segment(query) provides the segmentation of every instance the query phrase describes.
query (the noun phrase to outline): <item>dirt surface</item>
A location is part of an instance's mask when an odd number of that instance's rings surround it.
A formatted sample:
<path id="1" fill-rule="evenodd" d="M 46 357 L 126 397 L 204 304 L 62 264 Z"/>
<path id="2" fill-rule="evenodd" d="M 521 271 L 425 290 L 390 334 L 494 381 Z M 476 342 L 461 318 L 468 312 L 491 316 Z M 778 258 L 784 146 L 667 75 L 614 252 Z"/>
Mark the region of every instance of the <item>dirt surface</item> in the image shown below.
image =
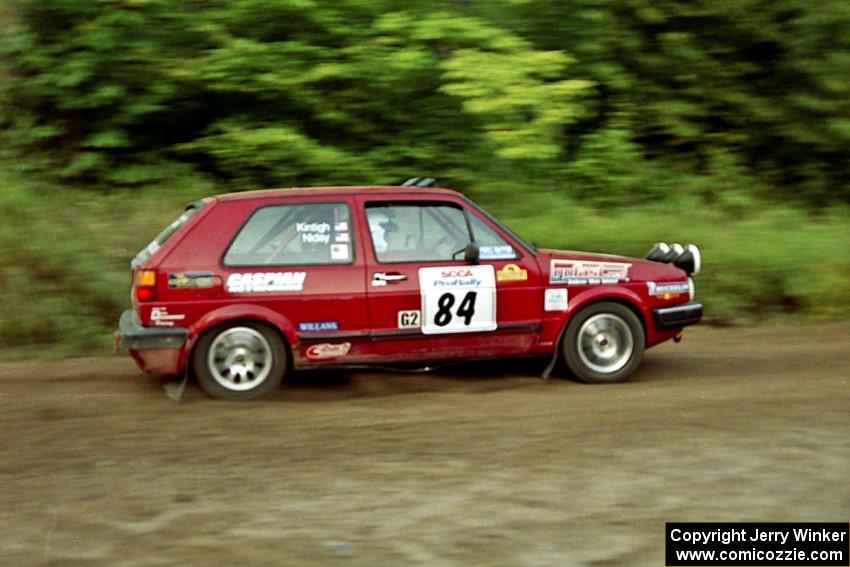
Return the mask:
<path id="1" fill-rule="evenodd" d="M 543 365 L 536 361 L 470 365 L 426 375 L 363 372 L 303 375 L 268 402 L 240 404 L 209 400 L 192 384 L 179 405 L 164 395 L 165 379 L 140 375 L 127 357 L 0 364 L 0 565 L 502 565 L 506 566 L 663 565 L 664 521 L 849 521 L 850 512 L 850 324 L 833 325 L 741 330 L 692 330 L 681 344 L 666 344 L 648 352 L 640 374 L 627 384 L 594 386 L 537 377 Z"/>

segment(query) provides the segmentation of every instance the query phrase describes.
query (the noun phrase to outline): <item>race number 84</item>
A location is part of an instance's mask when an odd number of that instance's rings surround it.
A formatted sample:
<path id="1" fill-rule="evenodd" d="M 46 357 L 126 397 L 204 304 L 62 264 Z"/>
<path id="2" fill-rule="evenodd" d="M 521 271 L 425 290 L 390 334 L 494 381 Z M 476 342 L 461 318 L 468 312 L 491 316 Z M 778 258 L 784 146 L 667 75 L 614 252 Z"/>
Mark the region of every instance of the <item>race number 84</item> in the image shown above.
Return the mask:
<path id="1" fill-rule="evenodd" d="M 439 297 L 437 303 L 438 309 L 434 318 L 434 323 L 440 327 L 444 327 L 450 324 L 453 318 L 452 309 L 456 301 L 454 293 L 445 293 Z M 468 327 L 471 323 L 475 313 L 475 305 L 477 294 L 475 291 L 468 291 L 464 296 L 455 312 L 456 316 L 463 319 L 463 324 Z"/>
<path id="2" fill-rule="evenodd" d="M 488 264 L 474 266 L 455 266 L 419 268 L 419 279 L 421 294 L 422 334 L 437 334 L 491 331 L 496 330 L 496 284 L 494 268 Z"/>

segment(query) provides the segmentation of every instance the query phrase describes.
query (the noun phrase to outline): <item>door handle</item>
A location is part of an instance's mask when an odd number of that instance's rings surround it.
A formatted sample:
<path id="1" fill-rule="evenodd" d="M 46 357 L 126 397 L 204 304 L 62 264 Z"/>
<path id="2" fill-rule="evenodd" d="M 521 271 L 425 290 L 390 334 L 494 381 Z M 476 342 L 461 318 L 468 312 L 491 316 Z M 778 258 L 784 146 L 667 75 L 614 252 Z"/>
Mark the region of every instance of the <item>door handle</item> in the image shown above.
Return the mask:
<path id="1" fill-rule="evenodd" d="M 387 273 L 382 273 L 378 272 L 373 274 L 372 278 L 373 282 L 393 282 L 407 280 L 409 276 L 395 272 Z"/>

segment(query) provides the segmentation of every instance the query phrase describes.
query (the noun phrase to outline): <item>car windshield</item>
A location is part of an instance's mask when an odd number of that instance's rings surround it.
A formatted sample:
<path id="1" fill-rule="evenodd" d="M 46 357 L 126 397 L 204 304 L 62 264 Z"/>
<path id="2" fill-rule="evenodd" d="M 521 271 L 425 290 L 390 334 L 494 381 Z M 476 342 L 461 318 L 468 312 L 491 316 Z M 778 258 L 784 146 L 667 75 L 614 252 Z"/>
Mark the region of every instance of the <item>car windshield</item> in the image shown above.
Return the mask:
<path id="1" fill-rule="evenodd" d="M 196 202 L 188 205 L 185 211 L 175 220 L 164 229 L 144 248 L 135 256 L 131 262 L 131 267 L 134 269 L 141 265 L 157 252 L 166 241 L 202 208 L 203 202 Z"/>
<path id="2" fill-rule="evenodd" d="M 535 256 L 537 255 L 537 246 L 534 244 L 527 241 L 521 237 L 494 216 L 477 204 L 469 199 L 464 197 L 465 201 L 493 223 L 498 226 L 523 246 L 528 251 Z"/>

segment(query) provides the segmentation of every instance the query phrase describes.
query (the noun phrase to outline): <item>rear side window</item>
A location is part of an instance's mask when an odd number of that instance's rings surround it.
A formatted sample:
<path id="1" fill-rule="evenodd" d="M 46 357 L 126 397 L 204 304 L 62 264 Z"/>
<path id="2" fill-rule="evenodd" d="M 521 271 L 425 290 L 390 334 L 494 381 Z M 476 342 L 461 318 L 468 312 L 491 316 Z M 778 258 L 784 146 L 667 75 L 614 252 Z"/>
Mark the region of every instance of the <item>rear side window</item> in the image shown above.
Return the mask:
<path id="1" fill-rule="evenodd" d="M 141 251 L 136 255 L 131 264 L 134 268 L 141 265 L 157 252 L 162 246 L 169 239 L 183 226 L 193 217 L 199 212 L 203 205 L 201 201 L 189 205 L 181 215 L 164 229 Z"/>
<path id="2" fill-rule="evenodd" d="M 304 204 L 263 206 L 257 209 L 239 231 L 224 256 L 223 263 L 227 266 L 297 265 L 346 264 L 353 262 L 352 243 L 352 231 L 349 206 L 343 203 L 308 203 Z"/>

